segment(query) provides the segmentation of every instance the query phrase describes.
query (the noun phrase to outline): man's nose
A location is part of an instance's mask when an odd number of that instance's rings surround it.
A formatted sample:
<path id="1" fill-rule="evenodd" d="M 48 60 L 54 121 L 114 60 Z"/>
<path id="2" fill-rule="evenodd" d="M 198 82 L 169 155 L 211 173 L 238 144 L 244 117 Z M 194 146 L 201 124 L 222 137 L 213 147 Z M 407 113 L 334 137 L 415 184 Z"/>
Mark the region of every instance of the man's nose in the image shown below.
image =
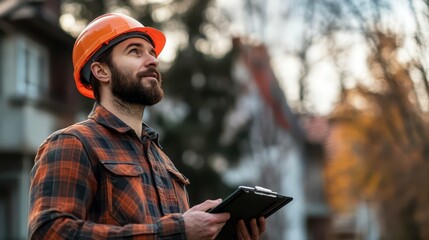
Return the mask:
<path id="1" fill-rule="evenodd" d="M 148 66 L 153 66 L 157 67 L 159 64 L 159 60 L 154 56 L 150 54 L 147 54 L 148 57 L 147 57 L 145 65 Z"/>

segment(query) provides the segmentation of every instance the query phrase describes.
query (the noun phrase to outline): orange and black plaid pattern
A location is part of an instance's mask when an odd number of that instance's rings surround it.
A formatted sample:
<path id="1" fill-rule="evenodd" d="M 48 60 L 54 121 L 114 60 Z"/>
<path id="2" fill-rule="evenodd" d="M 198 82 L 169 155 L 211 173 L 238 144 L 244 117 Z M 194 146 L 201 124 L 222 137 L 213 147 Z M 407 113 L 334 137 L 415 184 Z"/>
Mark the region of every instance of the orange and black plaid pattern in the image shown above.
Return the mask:
<path id="1" fill-rule="evenodd" d="M 87 120 L 56 132 L 46 139 L 38 151 L 31 174 L 29 225 L 29 239 L 186 239 L 183 219 L 180 215 L 189 208 L 188 197 L 184 186 L 190 183 L 175 167 L 171 161 L 161 150 L 158 140 L 158 134 L 144 123 L 141 138 L 127 125 L 100 105 L 96 104 Z"/>

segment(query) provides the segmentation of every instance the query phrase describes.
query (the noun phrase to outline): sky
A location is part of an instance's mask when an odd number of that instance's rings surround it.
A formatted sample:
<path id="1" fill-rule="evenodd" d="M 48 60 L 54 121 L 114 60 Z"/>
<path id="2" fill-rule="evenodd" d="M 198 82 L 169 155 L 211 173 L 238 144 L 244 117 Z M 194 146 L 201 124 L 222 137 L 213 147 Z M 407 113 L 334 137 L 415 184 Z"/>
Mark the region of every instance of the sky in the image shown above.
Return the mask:
<path id="1" fill-rule="evenodd" d="M 303 19 L 306 9 L 297 7 L 295 1 L 279 0 L 262 1 L 266 17 L 259 18 L 254 14 L 244 14 L 244 2 L 252 2 L 256 3 L 260 1 L 242 0 L 216 0 L 216 6 L 225 11 L 232 11 L 231 19 L 233 23 L 230 28 L 231 34 L 247 35 L 254 36 L 267 46 L 272 59 L 271 63 L 280 84 L 290 105 L 294 107 L 299 98 L 298 78 L 301 70 L 299 61 L 293 53 L 300 49 L 304 33 L 309 30 L 309 26 L 303 23 Z M 311 48 L 307 55 L 311 68 L 308 77 L 308 103 L 306 107 L 308 111 L 315 114 L 326 115 L 331 112 L 339 97 L 339 77 L 332 59 L 328 58 L 328 43 L 322 38 L 315 46 Z M 361 35 L 344 32 L 335 35 L 335 48 L 345 49 L 339 65 L 346 69 L 344 83 L 349 89 L 359 83 L 366 85 L 372 85 L 372 79 L 368 71 L 366 61 L 370 50 Z M 385 14 L 380 18 L 384 26 L 389 26 L 389 30 L 404 34 L 404 47 L 399 53 L 401 59 L 405 62 L 410 61 L 416 51 L 415 47 L 411 44 L 414 31 L 414 21 L 408 6 L 409 0 L 391 0 L 392 10 L 389 14 Z M 353 1 L 365 4 L 369 1 Z"/>

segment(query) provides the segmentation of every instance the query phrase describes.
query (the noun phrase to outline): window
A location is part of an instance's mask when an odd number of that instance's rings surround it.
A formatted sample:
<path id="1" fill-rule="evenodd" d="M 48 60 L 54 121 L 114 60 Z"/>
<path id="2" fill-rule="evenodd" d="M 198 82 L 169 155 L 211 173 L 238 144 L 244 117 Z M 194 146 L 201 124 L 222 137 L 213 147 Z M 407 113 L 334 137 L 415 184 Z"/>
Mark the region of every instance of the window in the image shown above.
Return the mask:
<path id="1" fill-rule="evenodd" d="M 49 62 L 47 49 L 46 49 L 41 45 L 25 37 L 22 36 L 17 39 L 16 46 L 16 70 L 17 90 L 18 94 L 30 98 L 40 98 L 47 93 L 49 80 Z"/>

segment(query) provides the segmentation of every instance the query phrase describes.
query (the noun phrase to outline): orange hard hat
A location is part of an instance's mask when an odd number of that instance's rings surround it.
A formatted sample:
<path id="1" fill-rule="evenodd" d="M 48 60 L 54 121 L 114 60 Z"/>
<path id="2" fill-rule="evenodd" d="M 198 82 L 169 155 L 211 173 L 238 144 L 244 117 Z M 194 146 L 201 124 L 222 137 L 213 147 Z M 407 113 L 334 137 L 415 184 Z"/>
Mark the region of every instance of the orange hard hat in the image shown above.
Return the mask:
<path id="1" fill-rule="evenodd" d="M 92 21 L 88 25 L 81 33 L 76 40 L 73 50 L 73 56 L 74 78 L 78 91 L 83 95 L 90 98 L 95 98 L 90 83 L 90 65 L 96 58 L 98 56 L 113 45 L 128 38 L 134 37 L 138 37 L 146 39 L 153 45 L 157 57 L 165 46 L 166 38 L 162 32 L 154 28 L 144 26 L 136 20 L 126 15 L 115 13 L 109 13 L 100 16 Z"/>

